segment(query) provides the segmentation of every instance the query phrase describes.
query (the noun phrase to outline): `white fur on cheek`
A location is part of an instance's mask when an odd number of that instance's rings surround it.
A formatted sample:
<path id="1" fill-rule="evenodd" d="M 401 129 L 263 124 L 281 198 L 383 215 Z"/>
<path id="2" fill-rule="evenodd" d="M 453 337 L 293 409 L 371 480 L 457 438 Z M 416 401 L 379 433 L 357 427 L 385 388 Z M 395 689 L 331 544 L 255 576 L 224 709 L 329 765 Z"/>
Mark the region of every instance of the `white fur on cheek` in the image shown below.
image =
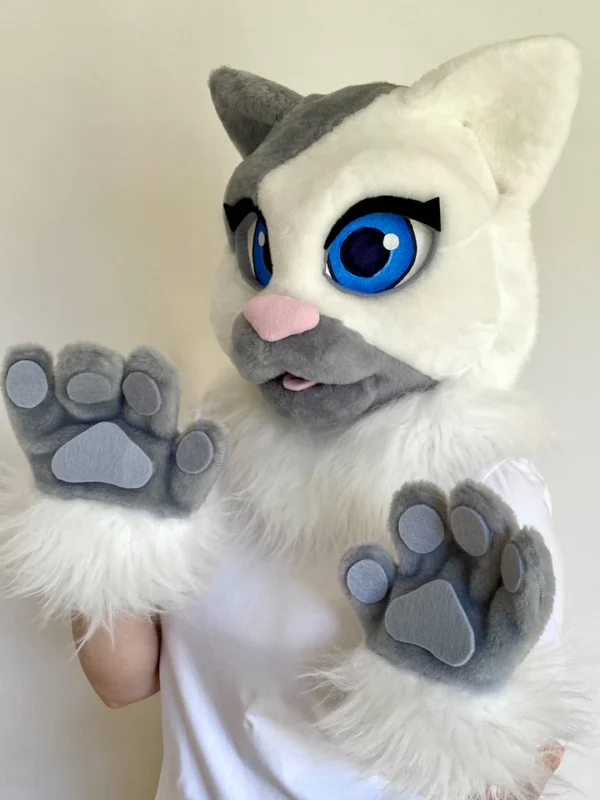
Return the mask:
<path id="1" fill-rule="evenodd" d="M 7 473 L 0 489 L 0 572 L 8 581 L 8 593 L 20 596 L 33 595 L 40 599 L 44 620 L 56 615 L 81 614 L 88 618 L 90 632 L 123 614 L 147 615 L 175 608 L 181 605 L 189 594 L 196 593 L 206 586 L 219 561 L 224 540 L 224 527 L 220 518 L 217 499 L 211 496 L 199 512 L 187 519 L 160 519 L 147 513 L 91 501 L 55 499 L 42 494 L 31 486 L 31 479 L 23 472 Z"/>

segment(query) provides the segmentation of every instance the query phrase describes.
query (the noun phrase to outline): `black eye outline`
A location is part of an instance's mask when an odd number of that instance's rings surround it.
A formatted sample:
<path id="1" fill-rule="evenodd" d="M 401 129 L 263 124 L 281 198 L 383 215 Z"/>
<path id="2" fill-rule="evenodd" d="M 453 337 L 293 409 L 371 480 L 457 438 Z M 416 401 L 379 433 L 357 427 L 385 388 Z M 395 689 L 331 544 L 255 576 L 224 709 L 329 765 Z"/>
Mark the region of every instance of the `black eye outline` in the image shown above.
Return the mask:
<path id="1" fill-rule="evenodd" d="M 250 198 L 243 198 L 238 201 L 233 206 L 226 203 L 223 204 L 224 213 L 230 231 L 233 235 L 239 226 L 248 215 L 254 213 L 257 217 L 262 217 L 260 210 Z"/>
<path id="2" fill-rule="evenodd" d="M 244 198 L 232 206 L 227 204 L 223 206 L 225 216 L 230 233 L 230 242 L 236 255 L 240 272 L 245 281 L 255 290 L 263 290 L 268 283 L 261 282 L 256 273 L 256 267 L 253 256 L 254 236 L 250 242 L 249 231 L 253 225 L 263 224 L 267 238 L 266 248 L 269 248 L 268 239 L 268 228 L 265 217 L 253 201 L 248 198 Z M 272 264 L 269 250 L 269 259 L 270 271 L 272 276 Z"/>
<path id="3" fill-rule="evenodd" d="M 350 222 L 358 216 L 379 212 L 391 212 L 421 222 L 439 233 L 441 232 L 441 221 L 440 198 L 436 197 L 428 201 L 422 201 L 388 195 L 364 198 L 352 207 L 334 224 L 324 244 L 325 250 L 337 234 Z M 262 216 L 260 210 L 250 198 L 242 198 L 233 205 L 223 204 L 225 215 L 230 232 L 234 233 L 246 216 L 251 213 Z"/>
<path id="4" fill-rule="evenodd" d="M 350 222 L 359 217 L 377 213 L 393 213 L 422 223 L 438 233 L 441 233 L 441 222 L 440 201 L 439 196 L 428 201 L 421 201 L 387 195 L 374 197 L 365 198 L 354 205 L 343 214 L 332 227 L 324 243 L 324 249 L 327 250 L 333 240 Z"/>

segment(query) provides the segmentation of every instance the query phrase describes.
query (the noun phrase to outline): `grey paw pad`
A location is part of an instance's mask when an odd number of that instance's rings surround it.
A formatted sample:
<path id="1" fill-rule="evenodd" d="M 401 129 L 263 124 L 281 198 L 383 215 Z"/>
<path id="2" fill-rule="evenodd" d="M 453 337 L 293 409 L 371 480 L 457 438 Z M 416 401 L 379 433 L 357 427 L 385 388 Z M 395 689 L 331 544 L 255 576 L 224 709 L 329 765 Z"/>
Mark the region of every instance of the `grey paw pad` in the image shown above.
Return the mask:
<path id="1" fill-rule="evenodd" d="M 389 588 L 387 575 L 383 567 L 374 560 L 366 558 L 352 565 L 346 575 L 346 585 L 353 597 L 360 602 L 366 604 L 377 603 L 385 597 Z"/>
<path id="2" fill-rule="evenodd" d="M 113 399 L 116 395 L 115 388 L 109 379 L 105 376 L 97 373 L 89 372 L 82 372 L 72 377 L 68 382 L 66 389 L 67 394 L 70 399 L 75 402 L 87 405 L 98 403 Z"/>
<path id="3" fill-rule="evenodd" d="M 59 449 L 52 459 L 51 468 L 55 477 L 68 483 L 103 483 L 126 489 L 136 489 L 145 486 L 152 476 L 153 466 L 150 458 L 113 422 L 100 422 L 77 436 Z"/>
<path id="4" fill-rule="evenodd" d="M 190 432 L 183 437 L 176 451 L 176 463 L 180 470 L 188 474 L 197 474 L 206 470 L 211 463 L 214 457 L 214 447 L 206 432 L 196 430 Z"/>
<path id="5" fill-rule="evenodd" d="M 400 517 L 398 524 L 398 531 L 401 539 L 410 550 L 418 554 L 427 554 L 432 552 L 444 541 L 444 525 L 440 517 L 434 509 L 424 504 L 417 504 L 407 509 Z"/>
<path id="6" fill-rule="evenodd" d="M 42 403 L 48 392 L 48 381 L 44 371 L 39 364 L 30 360 L 21 360 L 13 364 L 8 371 L 5 384 L 7 395 L 17 407 L 25 409 L 33 409 Z"/>
<path id="7" fill-rule="evenodd" d="M 513 544 L 509 542 L 504 549 L 501 560 L 501 574 L 505 588 L 511 593 L 515 593 L 519 589 L 523 576 L 523 563 L 518 548 Z"/>
<path id="8" fill-rule="evenodd" d="M 129 404 L 136 412 L 142 416 L 151 416 L 157 413 L 161 407 L 162 401 L 159 388 L 155 380 L 148 375 L 142 372 L 132 372 L 124 379 L 122 388 L 124 396 Z"/>
<path id="9" fill-rule="evenodd" d="M 455 540 L 465 552 L 472 556 L 481 557 L 488 551 L 491 540 L 490 531 L 483 517 L 475 510 L 467 506 L 459 506 L 451 512 L 451 525 Z"/>
<path id="10" fill-rule="evenodd" d="M 397 641 L 416 645 L 426 650 L 439 660 L 453 667 L 462 666 L 470 660 L 475 650 L 475 638 L 473 629 L 452 585 L 445 580 L 435 580 L 393 600 L 386 611 L 385 626 L 389 635 Z"/>

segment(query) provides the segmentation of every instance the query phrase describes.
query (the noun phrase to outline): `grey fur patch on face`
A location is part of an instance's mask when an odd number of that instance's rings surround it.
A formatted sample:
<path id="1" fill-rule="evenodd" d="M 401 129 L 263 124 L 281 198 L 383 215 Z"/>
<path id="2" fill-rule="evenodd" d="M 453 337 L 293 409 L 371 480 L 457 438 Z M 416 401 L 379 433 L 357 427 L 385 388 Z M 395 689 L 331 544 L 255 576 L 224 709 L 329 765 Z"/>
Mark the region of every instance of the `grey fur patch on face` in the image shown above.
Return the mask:
<path id="1" fill-rule="evenodd" d="M 366 342 L 360 334 L 347 328 L 338 320 L 322 315 L 319 324 L 312 330 L 274 342 L 266 342 L 260 338 L 244 317 L 239 315 L 234 325 L 232 337 L 232 360 L 243 378 L 258 385 L 267 402 L 281 415 L 295 422 L 312 426 L 324 426 L 354 422 L 369 411 L 410 392 L 425 391 L 436 385 L 434 380 Z M 317 382 L 315 386 L 296 393 L 283 387 L 282 377 L 288 374 Z"/>
<path id="2" fill-rule="evenodd" d="M 248 198 L 257 203 L 258 187 L 266 175 L 272 170 L 295 157 L 342 123 L 345 119 L 363 109 L 383 94 L 399 88 L 392 84 L 383 82 L 347 87 L 326 95 L 309 95 L 301 100 L 269 131 L 261 145 L 236 168 L 226 189 L 225 200 L 227 204 L 233 205 L 242 198 Z"/>

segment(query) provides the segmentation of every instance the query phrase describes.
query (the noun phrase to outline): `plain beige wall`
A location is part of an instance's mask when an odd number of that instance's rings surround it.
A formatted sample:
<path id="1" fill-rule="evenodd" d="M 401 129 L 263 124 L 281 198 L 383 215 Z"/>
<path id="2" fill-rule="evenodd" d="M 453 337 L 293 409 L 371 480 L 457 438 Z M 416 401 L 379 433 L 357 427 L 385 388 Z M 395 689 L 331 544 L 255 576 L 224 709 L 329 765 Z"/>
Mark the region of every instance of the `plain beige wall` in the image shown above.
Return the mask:
<path id="1" fill-rule="evenodd" d="M 542 397 L 565 436 L 560 450 L 544 467 L 554 495 L 557 525 L 563 539 L 568 579 L 567 629 L 590 677 L 598 682 L 600 605 L 597 601 L 600 548 L 596 508 L 599 440 L 597 417 L 599 394 L 597 343 L 600 334 L 597 199 L 599 180 L 600 61 L 598 0 L 304 0 L 216 0 L 1 0 L 0 11 L 0 349 L 21 340 L 40 340 L 53 349 L 75 338 L 89 338 L 124 350 L 144 341 L 158 345 L 182 367 L 189 396 L 213 374 L 221 362 L 207 322 L 210 274 L 222 248 L 220 195 L 236 158 L 212 111 L 205 83 L 209 69 L 224 63 L 262 73 L 304 92 L 331 90 L 347 83 L 380 80 L 408 82 L 446 58 L 486 42 L 538 33 L 566 32 L 584 48 L 586 73 L 583 99 L 565 156 L 534 216 L 534 233 L 541 271 L 542 319 L 539 345 L 525 381 Z M 0 604 L 0 800 L 145 800 L 152 797 L 160 758 L 158 703 L 151 702 L 117 713 L 105 710 L 94 697 L 71 657 L 68 629 L 58 624 L 40 632 L 34 623 L 34 603 L 9 601 Z M 588 798 L 598 797 L 600 766 L 591 758 L 569 761 L 566 772 Z M 11 444 L 2 418 L 3 438 Z"/>

